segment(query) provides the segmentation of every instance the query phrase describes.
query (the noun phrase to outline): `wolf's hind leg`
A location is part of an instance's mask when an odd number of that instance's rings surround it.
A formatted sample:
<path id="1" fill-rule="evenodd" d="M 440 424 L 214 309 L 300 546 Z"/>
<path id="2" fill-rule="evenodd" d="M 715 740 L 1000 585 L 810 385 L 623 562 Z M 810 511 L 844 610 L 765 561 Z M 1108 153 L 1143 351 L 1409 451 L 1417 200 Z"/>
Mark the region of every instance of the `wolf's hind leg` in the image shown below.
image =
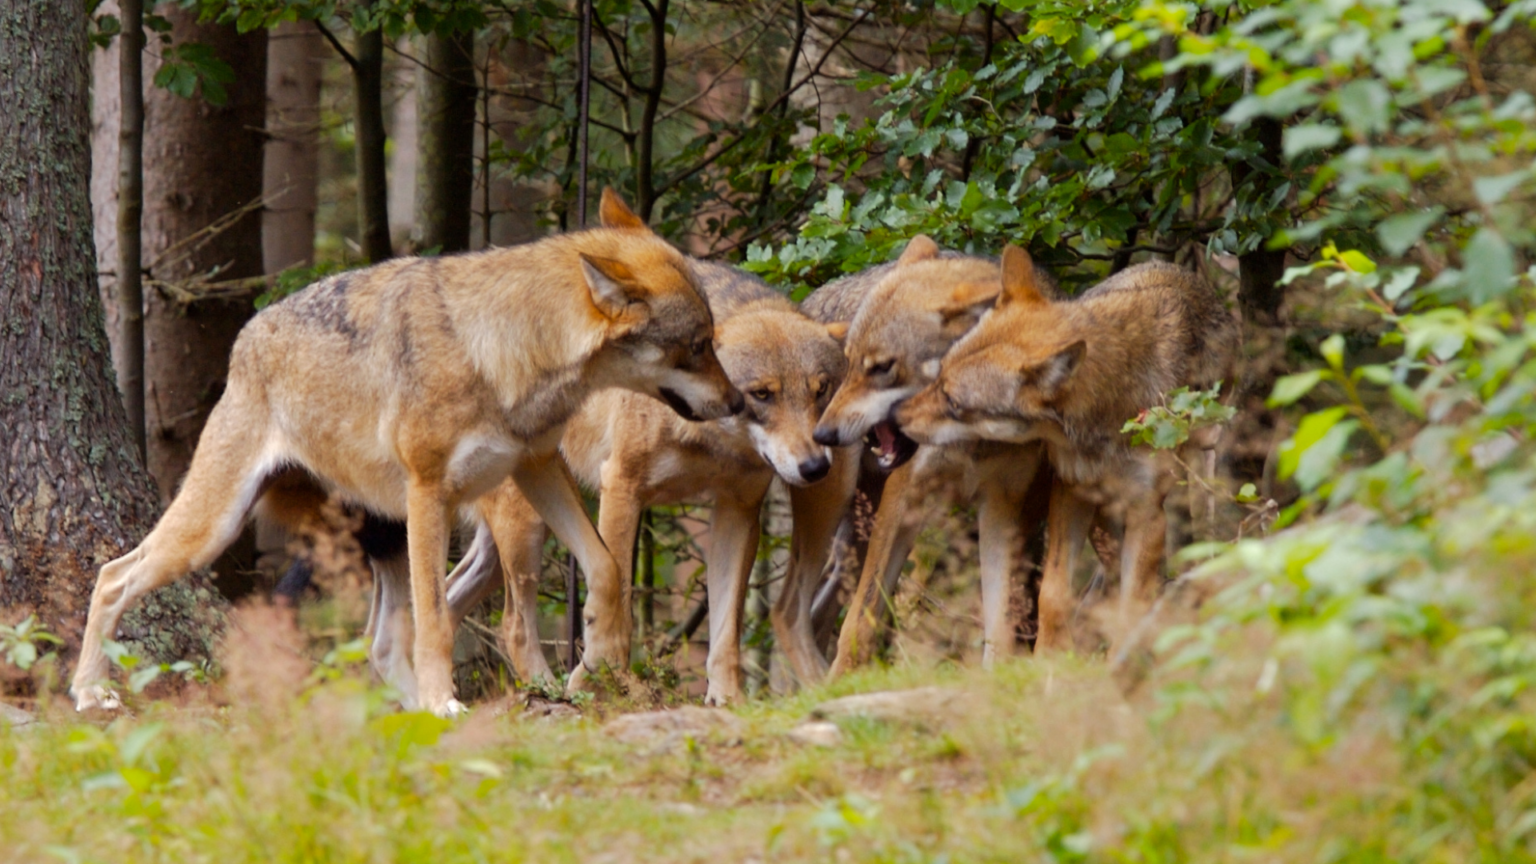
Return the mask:
<path id="1" fill-rule="evenodd" d="M 180 491 L 152 531 L 137 548 L 103 566 L 92 594 L 82 647 L 71 688 L 79 710 L 116 707 L 116 699 L 106 687 L 109 669 L 102 642 L 113 637 L 125 612 L 144 595 L 212 562 L 238 535 L 274 461 L 263 449 L 267 428 L 264 418 L 252 418 L 243 408 L 250 402 L 231 399 L 229 394 L 214 408 Z"/>
<path id="2" fill-rule="evenodd" d="M 371 640 L 369 651 L 370 665 L 380 678 L 400 692 L 402 706 L 407 710 L 415 710 L 419 704 L 416 678 L 410 663 L 410 649 L 415 639 L 412 617 L 410 567 L 408 555 L 402 553 L 380 560 L 370 560 L 374 576 L 374 599 L 365 633 Z"/>

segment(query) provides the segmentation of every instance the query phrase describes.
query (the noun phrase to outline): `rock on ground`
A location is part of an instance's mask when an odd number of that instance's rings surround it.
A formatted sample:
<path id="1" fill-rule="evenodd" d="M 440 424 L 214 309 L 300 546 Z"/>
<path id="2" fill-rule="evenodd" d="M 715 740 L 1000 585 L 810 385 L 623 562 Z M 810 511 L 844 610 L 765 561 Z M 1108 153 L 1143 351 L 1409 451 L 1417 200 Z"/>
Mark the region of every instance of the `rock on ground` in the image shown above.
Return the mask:
<path id="1" fill-rule="evenodd" d="M 787 733 L 789 738 L 797 743 L 813 746 L 826 747 L 833 747 L 841 743 L 843 737 L 840 728 L 834 723 L 822 720 L 809 720 L 798 725 Z"/>
<path id="2" fill-rule="evenodd" d="M 37 722 L 33 715 L 21 709 L 0 701 L 0 721 L 13 727 L 26 726 Z"/>
<path id="3" fill-rule="evenodd" d="M 622 715 L 603 726 L 604 731 L 617 740 L 629 744 L 653 744 L 657 750 L 671 749 L 690 739 L 700 743 L 739 743 L 744 726 L 736 716 L 726 711 L 692 706 L 685 706 L 674 709 Z"/>
<path id="4" fill-rule="evenodd" d="M 923 725 L 937 723 L 966 710 L 972 700 L 971 694 L 961 690 L 939 687 L 923 687 L 906 690 L 881 691 L 844 697 L 819 704 L 809 713 L 812 720 L 833 721 L 845 718 L 859 717 L 878 721 L 916 724 Z"/>

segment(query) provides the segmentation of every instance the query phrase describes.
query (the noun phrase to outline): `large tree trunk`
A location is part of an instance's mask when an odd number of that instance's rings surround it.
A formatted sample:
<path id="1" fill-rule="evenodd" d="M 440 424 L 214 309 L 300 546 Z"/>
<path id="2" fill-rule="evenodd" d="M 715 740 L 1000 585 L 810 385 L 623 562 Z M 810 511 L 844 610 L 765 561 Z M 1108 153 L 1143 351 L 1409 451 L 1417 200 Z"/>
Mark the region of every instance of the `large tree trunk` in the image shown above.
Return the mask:
<path id="1" fill-rule="evenodd" d="M 477 90 L 473 56 L 474 34 L 429 34 L 425 40 L 425 64 L 418 74 L 418 157 L 415 198 L 416 222 L 414 234 L 417 249 L 439 249 L 443 254 L 468 250 L 470 242 L 470 199 L 474 181 L 474 140 Z"/>
<path id="2" fill-rule="evenodd" d="M 322 65 L 329 52 L 320 34 L 307 22 L 289 22 L 278 26 L 268 38 L 266 128 L 268 136 L 264 155 L 263 194 L 267 201 L 262 215 L 261 234 L 264 273 L 272 274 L 294 266 L 310 266 L 314 260 L 319 148 L 320 98 Z"/>
<path id="3" fill-rule="evenodd" d="M 264 29 L 241 35 L 230 25 L 197 24 L 197 13 L 165 3 L 158 11 L 172 21 L 174 42 L 202 42 L 234 69 L 235 79 L 228 87 L 228 104 L 216 108 L 200 98 L 186 99 L 157 87 L 147 95 L 143 226 L 144 256 L 154 279 L 174 283 L 219 268 L 218 280 L 262 275 L 261 218 L 251 211 L 226 229 L 167 256 L 167 251 L 229 215 L 258 201 L 262 193 L 267 39 Z M 250 299 L 177 302 L 158 289 L 146 292 L 146 417 L 148 432 L 148 465 L 159 486 L 162 502 L 169 502 L 186 470 L 208 414 L 223 392 L 233 340 L 254 311 Z"/>
<path id="4" fill-rule="evenodd" d="M 158 511 L 153 486 L 136 459 L 109 360 L 91 238 L 89 103 L 85 6 L 83 0 L 0 0 L 0 98 L 8 120 L 0 126 L 0 320 L 10 323 L 0 329 L 0 420 L 7 432 L 0 459 L 0 587 L 0 620 L 10 623 L 32 613 L 75 648 L 98 566 L 138 543 Z M 209 656 L 218 611 L 205 581 L 190 580 L 158 593 L 124 624 L 124 632 L 159 658 Z"/>

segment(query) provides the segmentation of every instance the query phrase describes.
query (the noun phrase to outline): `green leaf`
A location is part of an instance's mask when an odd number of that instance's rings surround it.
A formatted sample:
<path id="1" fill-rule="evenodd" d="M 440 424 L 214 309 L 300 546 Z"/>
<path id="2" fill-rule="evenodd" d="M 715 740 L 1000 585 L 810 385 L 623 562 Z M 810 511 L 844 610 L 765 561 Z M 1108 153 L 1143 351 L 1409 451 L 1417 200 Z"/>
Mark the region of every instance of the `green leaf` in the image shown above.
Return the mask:
<path id="1" fill-rule="evenodd" d="M 9 658 L 12 664 L 24 671 L 29 669 L 36 661 L 38 653 L 34 643 L 27 641 L 23 641 L 16 644 L 10 649 Z"/>
<path id="2" fill-rule="evenodd" d="M 1342 135 L 1342 130 L 1336 126 L 1317 124 L 1303 124 L 1284 129 L 1283 144 L 1284 155 L 1288 158 L 1293 158 L 1309 151 L 1331 147 L 1339 141 Z"/>
<path id="3" fill-rule="evenodd" d="M 1382 221 L 1377 227 L 1376 232 L 1384 250 L 1393 256 L 1401 256 L 1418 243 L 1425 232 L 1440 219 L 1442 208 L 1436 207 L 1427 210 L 1398 214 Z"/>
<path id="4" fill-rule="evenodd" d="M 1362 252 L 1352 249 L 1339 253 L 1339 260 L 1352 271 L 1357 273 L 1366 274 L 1373 273 L 1377 268 L 1376 263 Z"/>
<path id="5" fill-rule="evenodd" d="M 1332 476 L 1352 434 L 1359 424 L 1354 420 L 1342 421 L 1348 410 L 1341 406 L 1310 414 L 1303 419 L 1295 435 L 1281 447 L 1278 469 L 1282 478 L 1294 477 L 1299 486 L 1305 491 L 1311 492 Z"/>
<path id="6" fill-rule="evenodd" d="M 1520 171 L 1497 176 L 1476 178 L 1473 182 L 1474 191 L 1480 201 L 1485 204 L 1490 205 L 1497 204 L 1524 181 L 1530 177 L 1530 171 Z"/>
<path id="7" fill-rule="evenodd" d="M 1352 127 L 1368 134 L 1384 131 L 1388 124 L 1389 112 L 1392 106 L 1391 93 L 1382 82 L 1369 78 L 1361 78 L 1351 82 L 1339 90 L 1335 98 L 1340 119 Z"/>
<path id="8" fill-rule="evenodd" d="M 1283 407 L 1294 403 L 1308 394 L 1325 376 L 1332 377 L 1326 370 L 1317 369 L 1282 377 L 1277 380 L 1271 395 L 1266 403 L 1270 407 Z"/>
<path id="9" fill-rule="evenodd" d="M 1327 338 L 1320 346 L 1320 353 L 1329 364 L 1336 372 L 1342 371 L 1345 349 L 1345 341 L 1342 334 L 1336 333 Z"/>
<path id="10" fill-rule="evenodd" d="M 1486 226 L 1480 228 L 1463 250 L 1463 283 L 1468 297 L 1476 304 L 1481 304 L 1507 293 L 1512 286 L 1515 272 L 1515 263 L 1513 250 L 1503 236 L 1495 229 Z"/>
<path id="11" fill-rule="evenodd" d="M 1394 382 L 1389 385 L 1389 393 L 1396 404 L 1406 412 L 1418 419 L 1422 420 L 1427 416 L 1423 401 L 1413 389 L 1400 382 Z"/>
<path id="12" fill-rule="evenodd" d="M 135 671 L 129 676 L 129 690 L 134 693 L 140 693 L 151 683 L 158 678 L 162 671 L 162 667 L 158 665 L 149 665 Z"/>

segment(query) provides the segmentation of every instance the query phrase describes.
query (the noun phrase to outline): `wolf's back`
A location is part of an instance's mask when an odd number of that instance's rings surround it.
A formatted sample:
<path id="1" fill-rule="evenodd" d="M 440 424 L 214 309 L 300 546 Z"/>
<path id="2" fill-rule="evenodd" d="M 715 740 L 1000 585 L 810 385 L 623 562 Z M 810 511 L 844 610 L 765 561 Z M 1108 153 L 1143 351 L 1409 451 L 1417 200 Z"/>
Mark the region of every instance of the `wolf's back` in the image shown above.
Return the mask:
<path id="1" fill-rule="evenodd" d="M 717 324 L 746 306 L 765 301 L 778 300 L 789 306 L 789 301 L 784 295 L 776 291 L 760 278 L 739 268 L 715 262 L 689 258 L 699 287 L 710 307 L 711 313 Z"/>
<path id="2" fill-rule="evenodd" d="M 1123 270 L 1085 292 L 1077 301 L 1117 310 L 1119 315 L 1156 321 L 1163 325 L 1161 354 L 1178 369 L 1177 378 L 1193 386 L 1208 386 L 1218 380 L 1230 379 L 1240 337 L 1237 323 L 1214 286 L 1201 274 L 1170 262 L 1150 261 Z"/>
<path id="3" fill-rule="evenodd" d="M 897 266 L 897 262 L 891 261 L 844 276 L 825 284 L 816 290 L 801 303 L 801 310 L 820 323 L 851 323 L 869 293 Z M 994 259 L 942 248 L 939 253 L 939 259 L 954 259 L 973 258 L 990 261 Z"/>

